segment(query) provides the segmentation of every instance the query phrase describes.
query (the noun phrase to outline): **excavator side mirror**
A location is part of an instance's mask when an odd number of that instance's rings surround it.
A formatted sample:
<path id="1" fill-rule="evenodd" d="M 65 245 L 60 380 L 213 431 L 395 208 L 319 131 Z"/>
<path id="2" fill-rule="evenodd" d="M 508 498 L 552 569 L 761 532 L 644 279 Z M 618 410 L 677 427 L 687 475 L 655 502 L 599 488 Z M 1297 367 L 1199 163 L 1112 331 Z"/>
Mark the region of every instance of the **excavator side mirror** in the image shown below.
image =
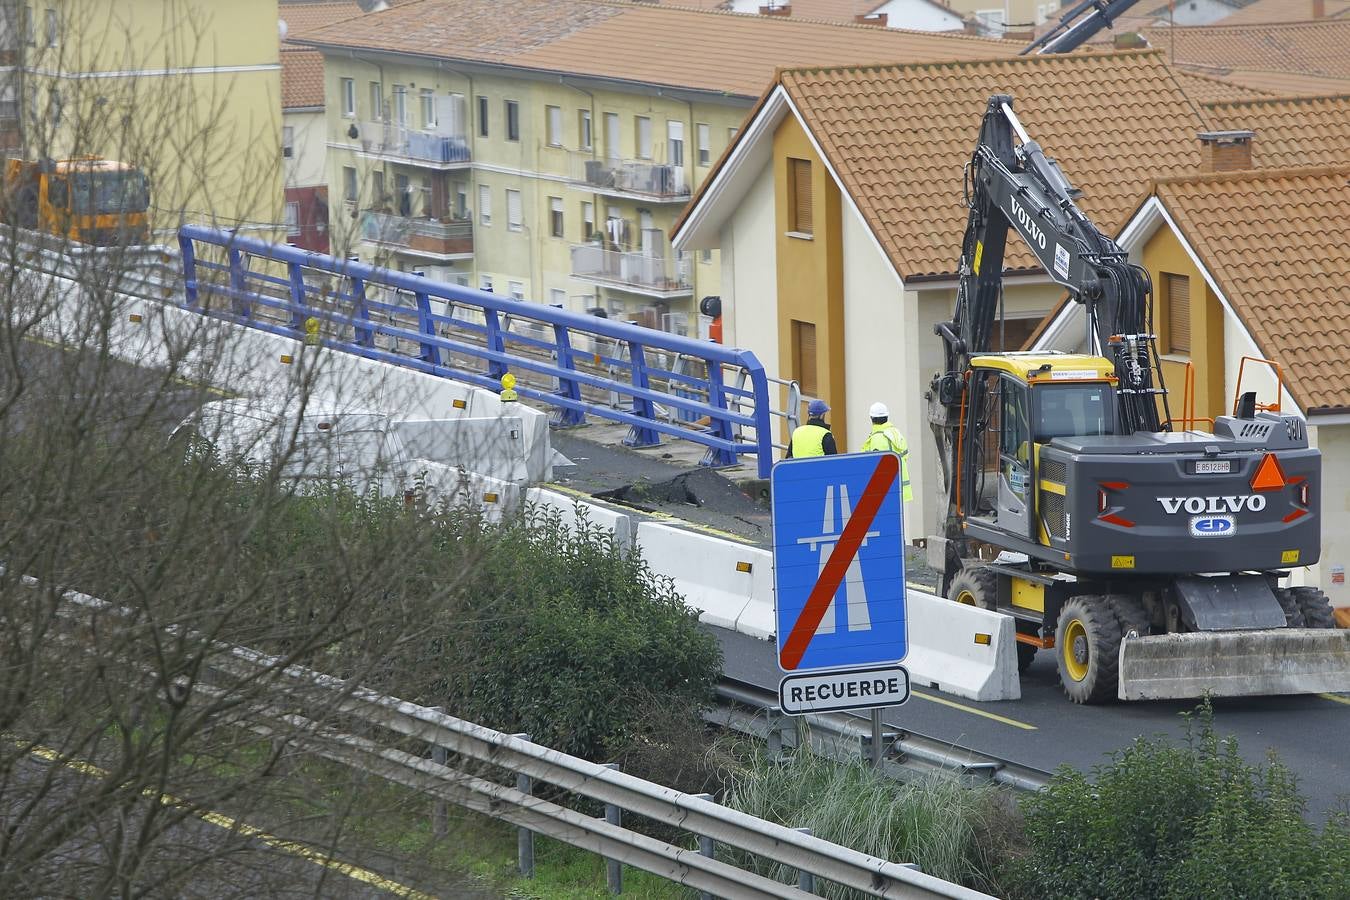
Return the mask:
<path id="1" fill-rule="evenodd" d="M 1236 417 L 1242 419 L 1254 419 L 1256 410 L 1256 399 L 1257 395 L 1255 391 L 1249 391 L 1242 394 L 1239 399 L 1236 412 Z"/>

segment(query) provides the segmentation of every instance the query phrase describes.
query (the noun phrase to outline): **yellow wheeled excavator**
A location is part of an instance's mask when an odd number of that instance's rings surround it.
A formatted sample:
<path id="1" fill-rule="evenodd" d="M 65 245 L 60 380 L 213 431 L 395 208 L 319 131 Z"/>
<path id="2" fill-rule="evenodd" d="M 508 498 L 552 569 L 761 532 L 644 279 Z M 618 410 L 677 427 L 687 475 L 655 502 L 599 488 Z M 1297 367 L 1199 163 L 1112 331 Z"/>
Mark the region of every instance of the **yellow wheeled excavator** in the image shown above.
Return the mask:
<path id="1" fill-rule="evenodd" d="M 1350 631 L 1335 629 L 1329 601 L 1317 588 L 1287 585 L 1291 569 L 1316 563 L 1320 552 L 1320 453 L 1309 445 L 1305 420 L 1258 408 L 1254 392 L 1240 396 L 1232 415 L 1216 417 L 1211 433 L 1173 429 L 1153 332 L 1149 275 L 1081 213 L 1068 179 L 1023 129 L 1008 95 L 990 98 L 966 179 L 969 212 L 954 316 L 935 328 L 945 347 L 945 371 L 935 375 L 926 395 L 942 468 L 943 532 L 927 539 L 930 562 L 942 572 L 946 597 L 1014 616 L 1022 667 L 1040 650 L 1053 650 L 1064 691 L 1074 702 L 1350 691 Z M 1011 229 L 1021 236 L 1049 274 L 1086 312 L 1092 355 L 990 351 L 990 337 L 997 322 L 1006 240 Z"/>

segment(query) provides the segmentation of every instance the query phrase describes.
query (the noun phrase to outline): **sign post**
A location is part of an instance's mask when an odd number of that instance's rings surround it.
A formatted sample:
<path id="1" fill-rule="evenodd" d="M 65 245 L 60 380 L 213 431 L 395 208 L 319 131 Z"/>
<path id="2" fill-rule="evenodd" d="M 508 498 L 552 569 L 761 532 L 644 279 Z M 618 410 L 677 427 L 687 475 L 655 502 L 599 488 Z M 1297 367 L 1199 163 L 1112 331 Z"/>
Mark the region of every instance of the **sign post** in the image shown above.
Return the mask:
<path id="1" fill-rule="evenodd" d="M 783 675 L 779 689 L 780 708 L 787 714 L 884 708 L 905 703 L 909 696 L 909 672 L 900 664 L 907 654 L 903 525 L 899 457 L 892 453 L 864 453 L 782 461 L 772 469 L 773 535 L 778 662 Z M 879 711 L 874 717 L 874 756 L 880 752 Z"/>

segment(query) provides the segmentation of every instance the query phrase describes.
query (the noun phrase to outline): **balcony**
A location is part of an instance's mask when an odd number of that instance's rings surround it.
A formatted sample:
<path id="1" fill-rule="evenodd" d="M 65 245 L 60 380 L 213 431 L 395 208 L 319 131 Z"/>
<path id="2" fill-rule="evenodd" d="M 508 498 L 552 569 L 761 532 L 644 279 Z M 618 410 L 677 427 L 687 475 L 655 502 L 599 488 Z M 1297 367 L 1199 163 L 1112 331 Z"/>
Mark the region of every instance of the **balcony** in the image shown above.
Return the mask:
<path id="1" fill-rule="evenodd" d="M 586 154 L 571 154 L 571 177 L 573 185 L 608 196 L 659 202 L 684 203 L 690 198 L 691 190 L 683 167 L 638 160 L 596 159 Z"/>
<path id="2" fill-rule="evenodd" d="M 674 260 L 638 251 L 631 252 L 605 249 L 598 243 L 571 247 L 571 273 L 574 278 L 592 283 L 661 299 L 673 299 L 692 295 L 693 290 L 690 278 L 690 266 L 686 260 Z"/>
<path id="3" fill-rule="evenodd" d="M 404 217 L 367 209 L 363 214 L 361 222 L 361 237 L 365 242 L 390 249 L 402 254 L 437 262 L 443 262 L 471 258 L 474 251 L 472 223 L 468 220 L 444 220 Z"/>
<path id="4" fill-rule="evenodd" d="M 447 170 L 467 167 L 471 161 L 470 145 L 464 133 L 439 133 L 412 129 L 392 123 L 363 122 L 359 130 L 360 153 L 366 156 L 440 170 Z"/>

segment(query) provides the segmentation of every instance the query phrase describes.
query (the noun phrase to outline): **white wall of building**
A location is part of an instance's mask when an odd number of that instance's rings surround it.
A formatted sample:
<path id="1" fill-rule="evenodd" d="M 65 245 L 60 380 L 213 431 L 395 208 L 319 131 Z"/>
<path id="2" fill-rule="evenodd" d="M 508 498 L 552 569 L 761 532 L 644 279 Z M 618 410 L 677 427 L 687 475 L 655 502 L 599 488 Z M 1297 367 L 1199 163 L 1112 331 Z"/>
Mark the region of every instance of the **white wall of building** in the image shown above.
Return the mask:
<path id="1" fill-rule="evenodd" d="M 720 246 L 722 253 L 721 280 L 722 287 L 724 344 L 753 350 L 770 375 L 777 376 L 781 370 L 778 359 L 776 240 L 774 228 L 774 186 L 772 166 L 765 166 L 735 212 L 721 229 Z"/>
<path id="2" fill-rule="evenodd" d="M 890 0 L 874 10 L 872 14 L 885 13 L 888 18 L 888 27 L 915 30 L 941 32 L 963 30 L 962 15 L 925 0 Z"/>
<path id="3" fill-rule="evenodd" d="M 283 111 L 283 135 L 286 128 L 292 128 L 292 156 L 283 160 L 284 164 L 283 174 L 285 187 L 306 187 L 327 184 L 326 159 L 326 128 L 324 111 L 320 109 L 313 111 Z"/>

